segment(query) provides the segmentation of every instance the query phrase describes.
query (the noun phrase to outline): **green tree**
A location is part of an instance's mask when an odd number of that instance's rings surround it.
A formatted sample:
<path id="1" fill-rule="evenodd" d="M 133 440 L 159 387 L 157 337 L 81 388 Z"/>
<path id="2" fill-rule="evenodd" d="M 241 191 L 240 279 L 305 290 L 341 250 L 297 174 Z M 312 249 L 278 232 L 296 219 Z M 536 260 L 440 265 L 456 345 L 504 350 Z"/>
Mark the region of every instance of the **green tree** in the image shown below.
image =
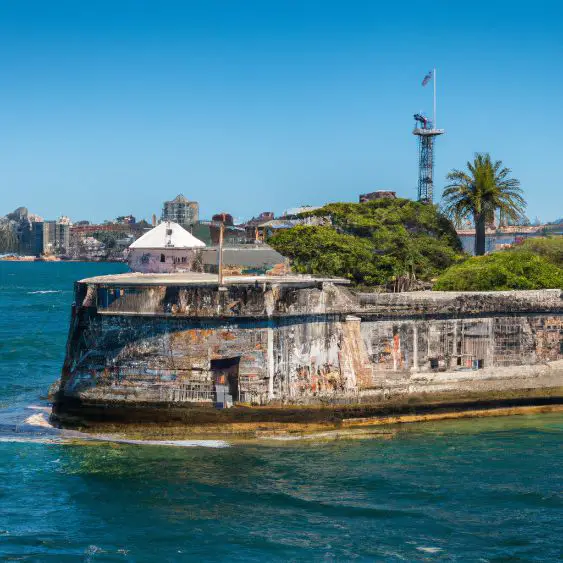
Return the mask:
<path id="1" fill-rule="evenodd" d="M 104 231 L 96 231 L 91 235 L 96 239 L 101 242 L 105 245 L 106 249 L 111 250 L 116 247 L 116 241 L 124 235 L 120 232 Z"/>
<path id="2" fill-rule="evenodd" d="M 361 286 L 391 285 L 398 290 L 407 289 L 414 280 L 429 281 L 461 258 L 461 246 L 452 223 L 433 206 L 404 199 L 383 199 L 364 203 L 335 203 L 301 214 L 301 218 L 311 223 L 281 232 L 268 239 L 268 243 L 283 255 L 289 258 L 296 272 L 344 277 Z"/>
<path id="3" fill-rule="evenodd" d="M 472 216 L 475 224 L 475 255 L 480 256 L 485 254 L 485 234 L 486 224 L 494 221 L 495 212 L 499 210 L 504 218 L 515 221 L 522 217 L 526 204 L 522 194 L 519 180 L 510 177 L 511 170 L 503 166 L 501 160 L 493 162 L 488 153 L 477 153 L 473 162 L 467 162 L 467 171 L 454 169 L 446 176 L 450 183 L 443 191 L 443 203 L 446 213 L 457 222 Z"/>

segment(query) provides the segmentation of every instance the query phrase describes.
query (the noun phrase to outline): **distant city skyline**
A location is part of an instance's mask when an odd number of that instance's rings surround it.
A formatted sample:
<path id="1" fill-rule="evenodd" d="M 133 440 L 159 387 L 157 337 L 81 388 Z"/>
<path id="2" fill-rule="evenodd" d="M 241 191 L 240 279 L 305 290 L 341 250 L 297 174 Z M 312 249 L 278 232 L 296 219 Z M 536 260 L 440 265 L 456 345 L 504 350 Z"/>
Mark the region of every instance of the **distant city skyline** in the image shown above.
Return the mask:
<path id="1" fill-rule="evenodd" d="M 286 208 L 337 201 L 357 201 L 359 193 L 391 189 L 400 197 L 417 198 L 417 143 L 412 133 L 414 112 L 432 113 L 432 90 L 420 86 L 429 69 L 438 68 L 438 125 L 447 132 L 436 141 L 435 200 L 439 200 L 448 170 L 464 167 L 476 152 L 487 152 L 504 162 L 521 181 L 528 203 L 527 216 L 549 222 L 563 215 L 559 161 L 563 148 L 557 119 L 563 94 L 563 34 L 559 31 L 563 10 L 557 2 L 540 2 L 533 5 L 494 1 L 473 3 L 471 9 L 450 2 L 385 4 L 370 2 L 210 2 L 110 3 L 103 0 L 94 4 L 26 1 L 0 4 L 0 45 L 3 53 L 0 95 L 0 174 L 2 189 L 0 216 L 21 205 L 49 220 L 62 215 L 99 222 L 129 213 L 150 222 L 153 213 L 160 217 L 163 202 L 181 193 L 198 202 L 203 219 L 223 210 L 242 220 L 271 209 L 279 215 Z"/>

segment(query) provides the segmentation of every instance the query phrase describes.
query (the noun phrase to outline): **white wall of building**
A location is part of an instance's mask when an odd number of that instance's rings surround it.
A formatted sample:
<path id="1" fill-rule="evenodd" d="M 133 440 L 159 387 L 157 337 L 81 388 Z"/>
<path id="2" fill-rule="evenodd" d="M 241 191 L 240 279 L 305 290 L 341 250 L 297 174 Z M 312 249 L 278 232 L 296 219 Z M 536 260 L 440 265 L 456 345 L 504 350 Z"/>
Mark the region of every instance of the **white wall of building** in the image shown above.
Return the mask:
<path id="1" fill-rule="evenodd" d="M 128 264 L 132 271 L 144 273 L 167 273 L 187 271 L 203 272 L 202 249 L 198 248 L 189 249 L 185 248 L 161 248 L 153 249 L 131 248 L 128 255 Z"/>

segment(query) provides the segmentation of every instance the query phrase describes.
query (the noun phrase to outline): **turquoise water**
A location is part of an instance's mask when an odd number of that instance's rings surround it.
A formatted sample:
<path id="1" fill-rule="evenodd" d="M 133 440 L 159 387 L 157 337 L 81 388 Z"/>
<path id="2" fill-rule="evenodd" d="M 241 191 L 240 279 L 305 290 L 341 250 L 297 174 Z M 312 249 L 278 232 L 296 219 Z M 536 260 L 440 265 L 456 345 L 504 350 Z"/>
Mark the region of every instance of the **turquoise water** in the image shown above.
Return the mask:
<path id="1" fill-rule="evenodd" d="M 24 561 L 195 561 L 200 560 L 293 561 L 554 561 L 560 559 L 563 538 L 562 515 L 562 415 L 544 415 L 406 425 L 393 438 L 319 443 L 235 446 L 218 449 L 110 444 L 77 445 L 45 442 L 40 434 L 31 436 L 0 425 L 0 559 Z M 73 280 L 92 275 L 124 270 L 122 265 L 54 263 L 0 263 L 0 419 L 8 420 L 31 405 L 41 405 L 40 398 L 58 374 L 63 359 Z"/>

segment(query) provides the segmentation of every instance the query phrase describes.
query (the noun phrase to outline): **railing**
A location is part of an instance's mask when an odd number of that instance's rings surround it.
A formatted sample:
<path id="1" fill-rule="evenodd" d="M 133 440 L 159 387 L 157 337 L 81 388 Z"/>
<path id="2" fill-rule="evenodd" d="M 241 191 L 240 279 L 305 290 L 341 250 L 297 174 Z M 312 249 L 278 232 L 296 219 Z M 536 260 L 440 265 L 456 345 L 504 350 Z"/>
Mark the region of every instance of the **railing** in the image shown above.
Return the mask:
<path id="1" fill-rule="evenodd" d="M 176 386 L 160 385 L 157 384 L 156 387 L 160 396 L 160 400 L 164 402 L 215 402 L 215 391 L 208 387 L 207 389 L 201 388 L 193 384 L 180 385 Z"/>

